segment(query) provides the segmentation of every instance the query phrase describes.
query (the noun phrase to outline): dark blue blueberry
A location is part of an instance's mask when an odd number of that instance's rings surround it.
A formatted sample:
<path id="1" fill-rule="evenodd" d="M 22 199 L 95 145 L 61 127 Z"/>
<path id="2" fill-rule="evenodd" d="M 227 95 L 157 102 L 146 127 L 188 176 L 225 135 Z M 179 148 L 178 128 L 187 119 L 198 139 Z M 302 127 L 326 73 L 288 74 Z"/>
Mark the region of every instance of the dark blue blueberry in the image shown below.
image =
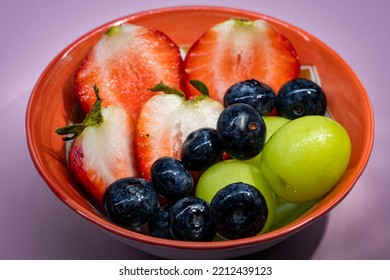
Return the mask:
<path id="1" fill-rule="evenodd" d="M 181 198 L 192 194 L 194 185 L 193 178 L 189 172 L 180 161 L 172 157 L 162 157 L 155 161 L 151 168 L 151 181 L 157 192 L 161 195 L 167 199 L 171 201 L 175 201 Z"/>
<path id="2" fill-rule="evenodd" d="M 170 230 L 170 209 L 172 205 L 170 204 L 166 204 L 156 209 L 156 210 L 149 220 L 148 225 L 150 235 L 156 237 L 168 239 L 174 239 Z"/>
<path id="3" fill-rule="evenodd" d="M 279 90 L 276 100 L 276 110 L 280 116 L 290 119 L 295 119 L 303 116 L 312 115 L 324 115 L 327 108 L 327 99 L 321 87 L 313 81 L 302 78 L 298 78 L 285 83 Z"/>
<path id="4" fill-rule="evenodd" d="M 235 239 L 253 236 L 259 233 L 263 228 L 266 223 L 268 216 L 268 208 L 265 199 L 258 189 L 251 185 L 239 182 L 228 185 L 220 190 L 211 201 L 210 206 L 216 227 L 217 232 L 224 237 L 228 239 Z"/>
<path id="5" fill-rule="evenodd" d="M 157 194 L 150 182 L 141 178 L 127 177 L 118 180 L 109 185 L 104 195 L 103 202 L 105 210 L 109 218 L 116 223 L 127 226 L 138 226 L 147 222 L 158 206 Z"/>
<path id="6" fill-rule="evenodd" d="M 217 132 L 223 148 L 231 157 L 242 160 L 248 159 L 252 158 L 260 153 L 264 147 L 266 135 L 266 127 L 263 119 L 259 112 L 249 105 L 242 103 L 238 103 L 226 107 L 221 113 L 217 122 Z"/>
<path id="7" fill-rule="evenodd" d="M 183 164 L 188 170 L 197 171 L 203 171 L 215 163 L 221 160 L 223 152 L 222 146 L 218 138 L 217 130 L 210 128 L 201 128 L 190 133 L 187 137 L 183 143 L 181 153 L 181 160 Z"/>
<path id="8" fill-rule="evenodd" d="M 172 234 L 175 239 L 190 241 L 211 241 L 215 235 L 215 228 L 210 209 L 209 204 L 200 198 L 189 196 L 179 200 L 171 207 L 171 218 L 170 225 Z"/>
<path id="9" fill-rule="evenodd" d="M 271 87 L 264 83 L 258 81 L 254 79 L 242 81 L 231 86 L 226 92 L 224 96 L 224 106 L 226 107 L 232 104 L 240 103 L 244 103 L 249 105 L 253 107 L 263 116 L 269 115 L 275 106 L 276 95 L 274 91 Z"/>

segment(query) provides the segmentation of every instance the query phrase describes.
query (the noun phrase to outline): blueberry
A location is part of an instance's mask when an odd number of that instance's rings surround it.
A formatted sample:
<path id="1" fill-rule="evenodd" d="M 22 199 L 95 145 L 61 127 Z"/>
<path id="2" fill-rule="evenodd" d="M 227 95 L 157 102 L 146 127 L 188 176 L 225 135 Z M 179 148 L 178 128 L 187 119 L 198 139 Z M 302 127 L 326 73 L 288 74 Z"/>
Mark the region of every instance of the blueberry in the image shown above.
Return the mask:
<path id="1" fill-rule="evenodd" d="M 302 78 L 298 78 L 285 83 L 279 90 L 276 100 L 276 110 L 280 116 L 290 119 L 295 119 L 303 116 L 312 115 L 324 115 L 327 108 L 327 100 L 324 92 L 320 86 L 311 80 Z"/>
<path id="2" fill-rule="evenodd" d="M 223 148 L 231 157 L 242 160 L 248 159 L 252 158 L 260 153 L 264 147 L 266 135 L 266 127 L 263 119 L 259 112 L 249 105 L 242 103 L 238 103 L 226 107 L 221 113 L 217 121 L 217 132 Z"/>
<path id="3" fill-rule="evenodd" d="M 253 107 L 263 116 L 269 115 L 275 106 L 276 95 L 274 91 L 271 87 L 264 83 L 258 81 L 254 79 L 242 81 L 231 86 L 226 92 L 224 96 L 224 106 L 226 107 L 232 104 L 240 103 L 244 103 L 249 105 Z"/>
<path id="4" fill-rule="evenodd" d="M 162 206 L 156 209 L 156 210 L 149 220 L 148 225 L 150 235 L 156 237 L 168 239 L 174 239 L 171 232 L 170 227 L 170 209 L 172 205 L 170 204 L 166 204 Z"/>
<path id="5" fill-rule="evenodd" d="M 106 213 L 111 220 L 121 225 L 128 226 L 137 226 L 146 223 L 158 206 L 157 194 L 150 182 L 141 178 L 129 177 L 119 179 L 110 184 L 104 195 L 103 202 Z"/>
<path id="6" fill-rule="evenodd" d="M 152 184 L 155 188 L 158 193 L 163 196 L 167 199 L 171 201 L 175 201 L 181 198 L 192 194 L 194 185 L 193 178 L 189 172 L 180 161 L 172 157 L 167 156 L 158 159 L 154 162 L 151 168 L 151 180 Z"/>
<path id="7" fill-rule="evenodd" d="M 218 191 L 211 201 L 210 206 L 215 223 L 217 232 L 227 239 L 235 239 L 253 236 L 259 233 L 265 225 L 268 217 L 268 208 L 265 199 L 258 189 L 251 185 L 240 182 L 230 184 Z"/>
<path id="8" fill-rule="evenodd" d="M 181 153 L 181 160 L 183 164 L 188 170 L 197 171 L 203 171 L 215 163 L 221 160 L 223 152 L 222 146 L 218 138 L 218 135 L 216 130 L 212 128 L 201 128 L 192 132 L 188 135 L 183 143 Z"/>
<path id="9" fill-rule="evenodd" d="M 207 202 L 199 198 L 192 196 L 188 196 L 177 201 L 171 208 L 171 219 L 170 223 L 171 231 L 175 239 L 190 241 L 211 241 L 214 237 L 216 232 L 209 205 Z"/>

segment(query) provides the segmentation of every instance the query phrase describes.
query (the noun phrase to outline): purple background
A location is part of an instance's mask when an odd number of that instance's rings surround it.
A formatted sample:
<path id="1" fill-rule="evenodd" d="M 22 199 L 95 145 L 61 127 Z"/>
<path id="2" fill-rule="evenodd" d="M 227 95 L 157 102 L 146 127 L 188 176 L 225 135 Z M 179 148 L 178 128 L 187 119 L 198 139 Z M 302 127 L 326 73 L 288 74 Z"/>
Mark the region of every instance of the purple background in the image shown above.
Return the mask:
<path id="1" fill-rule="evenodd" d="M 390 3 L 386 0 L 337 0 L 317 1 L 307 0 L 251 1 L 247 0 L 233 1 L 158 0 L 140 1 L 112 0 L 108 1 L 60 0 L 1 0 L 0 5 L 1 38 L 0 49 L 0 127 L 1 135 L 0 160 L 0 259 L 148 259 L 153 257 L 115 241 L 104 232 L 69 209 L 54 196 L 34 168 L 26 146 L 24 121 L 27 102 L 33 86 L 48 63 L 66 46 L 90 30 L 116 18 L 148 9 L 182 5 L 214 5 L 240 8 L 270 15 L 304 29 L 326 43 L 343 57 L 356 73 L 369 93 L 374 110 L 376 125 L 375 143 L 371 158 L 365 171 L 349 196 L 328 215 L 284 242 L 268 250 L 246 257 L 253 259 L 390 259 L 390 218 L 390 188 L 386 176 L 389 171 L 389 135 L 386 122 L 390 97 L 388 86 L 390 58 L 389 51 Z"/>

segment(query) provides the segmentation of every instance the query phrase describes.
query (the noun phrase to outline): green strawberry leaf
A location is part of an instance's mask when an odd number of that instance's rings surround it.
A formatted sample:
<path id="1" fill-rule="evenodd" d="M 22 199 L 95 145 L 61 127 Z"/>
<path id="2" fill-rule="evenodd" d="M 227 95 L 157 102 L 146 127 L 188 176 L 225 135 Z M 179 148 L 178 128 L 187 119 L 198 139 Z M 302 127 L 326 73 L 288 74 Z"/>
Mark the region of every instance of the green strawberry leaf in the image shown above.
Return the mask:
<path id="1" fill-rule="evenodd" d="M 97 99 L 95 102 L 91 110 L 86 116 L 84 120 L 81 124 L 73 124 L 60 128 L 55 131 L 58 135 L 69 135 L 61 139 L 65 140 L 63 141 L 68 141 L 73 139 L 83 131 L 86 127 L 91 126 L 98 125 L 103 122 L 103 117 L 101 112 L 102 100 L 100 97 L 98 88 L 94 83 L 93 88 Z"/>
<path id="2" fill-rule="evenodd" d="M 166 94 L 175 94 L 181 97 L 184 97 L 185 95 L 183 92 L 173 87 L 171 87 L 167 85 L 162 82 L 160 82 L 152 88 L 150 88 L 148 89 L 154 92 L 163 92 Z"/>
<path id="3" fill-rule="evenodd" d="M 196 89 L 204 96 L 209 96 L 209 91 L 207 86 L 202 82 L 198 80 L 190 80 L 190 84 Z"/>

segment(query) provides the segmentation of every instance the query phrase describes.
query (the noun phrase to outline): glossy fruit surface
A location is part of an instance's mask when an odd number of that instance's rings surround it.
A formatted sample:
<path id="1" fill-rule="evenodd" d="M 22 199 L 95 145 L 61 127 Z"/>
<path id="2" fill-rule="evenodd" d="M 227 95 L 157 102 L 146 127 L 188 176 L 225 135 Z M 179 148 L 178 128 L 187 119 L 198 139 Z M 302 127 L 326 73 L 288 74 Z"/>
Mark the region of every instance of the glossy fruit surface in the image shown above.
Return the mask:
<path id="1" fill-rule="evenodd" d="M 174 239 L 192 241 L 211 241 L 215 235 L 215 225 L 211 213 L 209 204 L 200 198 L 190 196 L 181 199 L 173 205 L 170 212 L 171 218 L 170 223 L 172 235 L 176 238 Z"/>
<path id="2" fill-rule="evenodd" d="M 157 160 L 151 167 L 151 181 L 153 185 L 157 192 L 167 199 L 171 201 L 175 201 L 181 198 L 189 195 L 193 193 L 194 184 L 192 176 L 179 160 L 171 157 L 162 157 Z"/>
<path id="3" fill-rule="evenodd" d="M 179 47 L 167 36 L 156 29 L 134 24 L 127 23 L 108 28 L 91 50 L 76 72 L 75 81 L 75 91 L 78 102 L 85 114 L 91 110 L 94 100 L 92 84 L 96 84 L 105 94 L 103 105 L 118 105 L 122 107 L 136 120 L 143 104 L 152 96 L 157 93 L 148 90 L 162 80 L 174 87 L 180 88 L 183 68 Z"/>
<path id="4" fill-rule="evenodd" d="M 113 182 L 106 190 L 103 201 L 105 210 L 109 218 L 116 223 L 127 226 L 138 226 L 147 222 L 157 208 L 158 206 L 157 193 L 151 184 L 147 181 L 141 178 L 130 177 L 126 177 Z"/>
<path id="5" fill-rule="evenodd" d="M 217 232 L 227 239 L 235 239 L 253 236 L 259 233 L 266 224 L 268 216 L 268 208 L 265 199 L 258 189 L 251 185 L 240 182 L 230 184 L 219 190 L 210 203 L 210 208 L 214 218 Z"/>
<path id="6" fill-rule="evenodd" d="M 187 54 L 184 61 L 184 87 L 189 97 L 198 95 L 199 93 L 193 90 L 188 81 L 195 79 L 204 82 L 210 90 L 210 96 L 222 103 L 226 90 L 232 85 L 238 82 L 249 79 L 255 79 L 263 82 L 272 87 L 276 93 L 285 82 L 299 76 L 300 63 L 296 52 L 290 41 L 271 24 L 267 21 L 261 20 L 249 20 L 233 18 L 219 23 L 208 30 L 192 45 Z"/>
<path id="7" fill-rule="evenodd" d="M 95 203 L 102 207 L 103 196 L 107 188 L 111 183 L 120 178 L 138 175 L 137 163 L 135 157 L 135 149 L 133 143 L 135 132 L 135 125 L 133 119 L 122 107 L 116 106 L 112 106 L 102 107 L 102 99 L 99 94 L 99 89 L 95 87 L 96 96 L 94 105 L 92 109 L 84 118 L 83 123 L 72 124 L 56 130 L 56 134 L 65 135 L 64 140 L 72 140 L 67 151 L 67 161 L 69 169 L 72 175 L 77 181 L 90 199 Z"/>
<path id="8" fill-rule="evenodd" d="M 295 119 L 303 116 L 312 115 L 324 115 L 327 108 L 327 101 L 325 93 L 319 85 L 309 79 L 297 78 L 289 81 L 280 88 L 276 100 L 276 110 L 280 116 L 290 119 Z"/>
<path id="9" fill-rule="evenodd" d="M 266 134 L 266 128 L 262 117 L 258 111 L 249 105 L 241 103 L 235 104 L 226 107 L 221 113 L 217 122 L 217 129 L 218 137 L 221 142 L 223 148 L 231 157 L 242 160 L 252 158 L 260 153 L 264 146 Z"/>
<path id="10" fill-rule="evenodd" d="M 228 88 L 224 96 L 224 106 L 226 107 L 232 104 L 240 103 L 244 103 L 249 105 L 253 107 L 263 116 L 269 115 L 275 106 L 276 95 L 274 91 L 271 87 L 264 83 L 253 79 L 242 81 L 237 83 Z"/>
<path id="11" fill-rule="evenodd" d="M 181 160 L 183 164 L 188 170 L 197 171 L 203 171 L 215 163 L 222 159 L 223 149 L 218 137 L 216 129 L 210 128 L 200 128 L 190 133 L 184 141 L 181 151 Z"/>
<path id="12" fill-rule="evenodd" d="M 210 203 L 215 195 L 219 190 L 232 183 L 241 182 L 254 186 L 261 192 L 265 199 L 268 207 L 268 219 L 261 233 L 266 232 L 272 224 L 275 212 L 275 196 L 273 191 L 262 175 L 260 169 L 247 162 L 234 159 L 227 160 L 216 163 L 204 172 L 199 179 L 196 189 L 195 195 L 200 198 L 201 198 Z"/>
<path id="13" fill-rule="evenodd" d="M 193 100 L 186 100 L 184 95 L 171 94 L 161 93 L 150 98 L 143 106 L 136 125 L 135 139 L 138 165 L 140 172 L 140 176 L 148 180 L 150 179 L 150 169 L 153 163 L 159 158 L 165 156 L 173 157 L 177 159 L 181 158 L 181 149 L 184 141 L 189 134 L 197 129 L 205 127 L 216 128 L 217 119 L 223 108 L 222 104 L 206 96 L 200 96 Z"/>
<path id="14" fill-rule="evenodd" d="M 276 207 L 275 218 L 271 227 L 271 230 L 277 229 L 282 227 L 292 222 L 305 212 L 315 205 L 318 202 L 315 200 L 309 201 L 297 204 L 295 203 L 289 202 L 277 196 L 276 199 Z"/>
<path id="15" fill-rule="evenodd" d="M 170 212 L 171 204 L 164 204 L 155 210 L 152 216 L 149 218 L 148 225 L 149 232 L 151 236 L 167 239 L 174 239 L 171 232 L 170 227 L 170 217 L 171 219 Z"/>
<path id="16" fill-rule="evenodd" d="M 291 120 L 278 116 L 264 116 L 263 118 L 266 128 L 266 143 L 275 132 L 281 127 L 285 124 L 289 122 Z M 259 154 L 253 158 L 249 159 L 248 162 L 250 162 L 254 164 L 258 167 L 260 166 L 261 154 L 261 153 Z"/>
<path id="17" fill-rule="evenodd" d="M 273 134 L 280 128 L 287 123 L 290 122 L 290 119 L 285 118 L 278 116 L 264 116 L 263 119 L 265 123 L 266 127 L 266 142 L 270 139 Z"/>
<path id="18" fill-rule="evenodd" d="M 374 136 L 374 119 L 369 97 L 358 77 L 342 58 L 325 44 L 307 32 L 281 20 L 250 11 L 208 6 L 209 7 L 173 7 L 138 13 L 114 20 L 86 34 L 59 53 L 41 75 L 31 95 L 27 109 L 26 120 L 27 143 L 34 165 L 50 189 L 66 207 L 73 210 L 89 223 L 96 225 L 112 236 L 131 246 L 136 243 L 137 248 L 150 254 L 165 258 L 233 258 L 261 251 L 288 238 L 293 234 L 330 211 L 335 205 L 339 205 L 348 194 L 364 169 L 369 158 Z M 176 241 L 168 242 L 163 239 L 158 239 L 115 225 L 100 214 L 82 194 L 70 175 L 66 164 L 65 145 L 59 136 L 53 133 L 53 129 L 66 125 L 72 117 L 76 103 L 73 85 L 69 79 L 91 48 L 109 26 L 117 25 L 126 21 L 159 28 L 181 45 L 186 47 L 193 42 L 212 25 L 232 17 L 247 18 L 261 18 L 269 21 L 279 30 L 288 37 L 296 48 L 303 63 L 315 66 L 319 73 L 325 89 L 327 89 L 327 80 L 339 85 L 328 92 L 330 110 L 334 118 L 342 123 L 350 133 L 353 146 L 351 163 L 343 177 L 334 189 L 311 210 L 277 231 L 252 238 L 225 242 L 210 242 L 202 244 L 202 248 L 195 242 Z M 64 94 L 52 94 L 59 91 Z M 348 103 L 347 107 L 339 105 Z M 35 108 L 46 108 L 39 111 Z"/>
<path id="19" fill-rule="evenodd" d="M 260 165 L 261 170 L 265 178 L 274 190 L 277 195 L 290 202 L 299 203 L 319 198 L 331 190 L 339 180 L 347 168 L 350 159 L 351 151 L 351 142 L 348 134 L 344 128 L 337 122 L 329 118 L 322 116 L 306 116 L 291 121 L 280 128 L 268 141 L 263 150 Z"/>

